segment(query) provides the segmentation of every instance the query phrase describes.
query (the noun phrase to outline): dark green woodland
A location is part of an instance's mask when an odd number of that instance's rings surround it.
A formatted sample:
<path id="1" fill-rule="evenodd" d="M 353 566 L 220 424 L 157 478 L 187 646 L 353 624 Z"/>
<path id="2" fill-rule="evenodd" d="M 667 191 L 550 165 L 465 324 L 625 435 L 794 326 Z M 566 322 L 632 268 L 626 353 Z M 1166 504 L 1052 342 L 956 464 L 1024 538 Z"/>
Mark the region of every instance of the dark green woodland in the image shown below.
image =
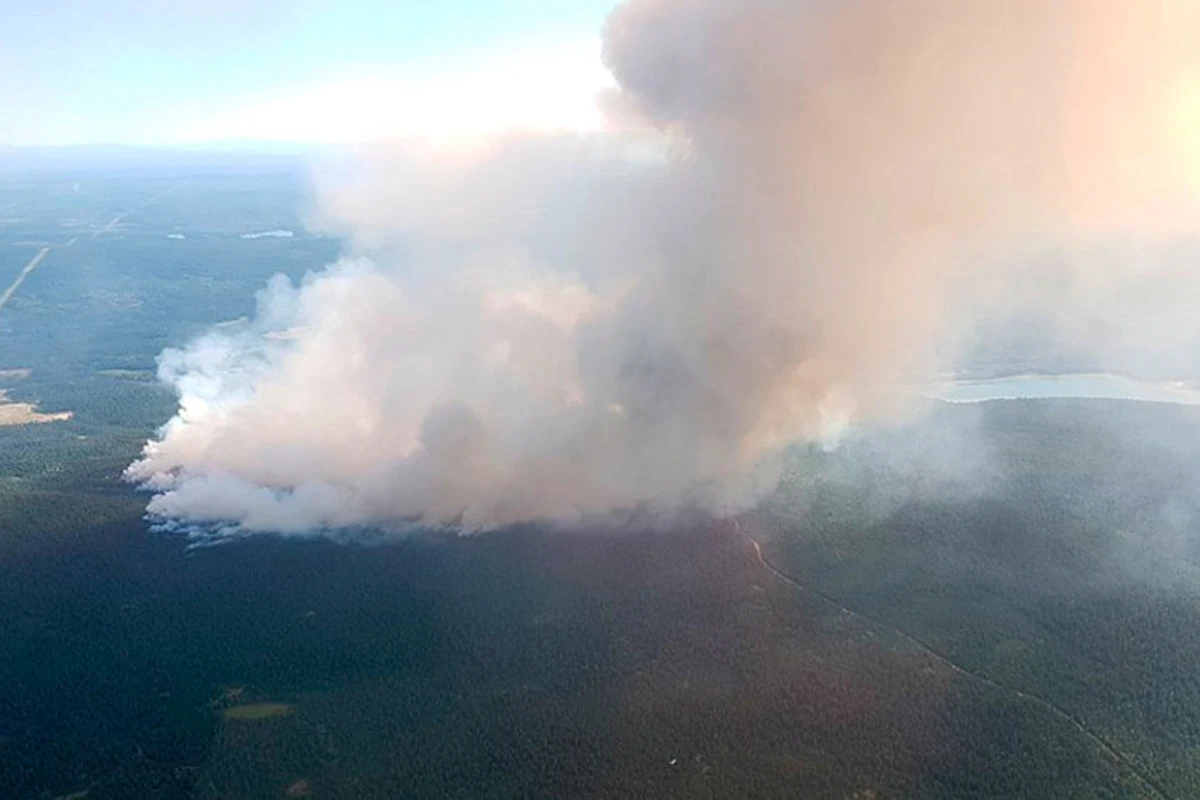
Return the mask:
<path id="1" fill-rule="evenodd" d="M 34 173 L 0 175 L 0 292 L 44 245 L 51 250 L 0 313 L 0 390 L 44 413 L 72 412 L 71 420 L 0 427 L 0 798 L 648 798 L 1200 798 L 1200 410 L 1167 404 L 1065 399 L 933 404 L 902 424 L 854 432 L 832 452 L 801 446 L 787 454 L 782 486 L 753 511 L 722 521 L 686 514 L 669 525 L 565 531 L 530 526 L 466 538 L 437 532 L 365 544 L 264 536 L 193 549 L 184 535 L 157 532 L 142 518 L 147 497 L 122 481 L 121 472 L 174 409 L 174 396 L 155 379 L 155 356 L 220 322 L 252 314 L 255 291 L 279 271 L 296 278 L 337 258 L 339 242 L 305 231 L 305 177 L 286 164 L 255 170 L 163 164 L 146 173 Z M 294 238 L 243 239 L 242 233 L 292 229 Z"/>

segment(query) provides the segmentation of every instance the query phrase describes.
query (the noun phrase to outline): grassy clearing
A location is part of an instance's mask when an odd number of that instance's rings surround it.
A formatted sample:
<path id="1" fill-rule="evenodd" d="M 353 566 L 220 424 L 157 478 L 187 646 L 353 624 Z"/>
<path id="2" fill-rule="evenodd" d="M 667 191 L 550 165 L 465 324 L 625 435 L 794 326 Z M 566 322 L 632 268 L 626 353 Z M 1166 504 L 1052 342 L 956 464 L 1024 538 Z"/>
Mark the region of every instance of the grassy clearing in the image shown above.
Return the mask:
<path id="1" fill-rule="evenodd" d="M 263 702 L 237 705 L 224 710 L 221 714 L 225 720 L 248 721 L 259 721 L 286 716 L 292 713 L 295 705 L 289 703 L 275 702 Z"/>

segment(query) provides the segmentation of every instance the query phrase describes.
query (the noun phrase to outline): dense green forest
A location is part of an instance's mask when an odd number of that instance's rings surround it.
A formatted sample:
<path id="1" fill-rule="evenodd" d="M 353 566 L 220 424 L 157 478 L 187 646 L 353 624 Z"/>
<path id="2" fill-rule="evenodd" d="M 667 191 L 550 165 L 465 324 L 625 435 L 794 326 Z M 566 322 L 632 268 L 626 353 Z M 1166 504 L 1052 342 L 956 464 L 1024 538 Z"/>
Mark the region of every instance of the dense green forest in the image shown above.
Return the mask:
<path id="1" fill-rule="evenodd" d="M 651 530 L 551 530 L 529 527 L 464 538 L 434 533 L 370 546 L 266 537 L 195 549 L 180 535 L 153 532 L 142 518 L 146 498 L 120 480 L 121 471 L 174 408 L 174 397 L 154 379 L 156 354 L 214 323 L 251 313 L 255 290 L 276 271 L 297 277 L 335 257 L 337 243 L 302 232 L 303 180 L 294 174 L 34 177 L 0 181 L 0 284 L 46 242 L 61 242 L 0 313 L 0 371 L 0 389 L 47 412 L 71 411 L 71 420 L 0 429 L 0 798 L 489 797 L 1188 798 L 1200 791 L 1200 543 L 1197 539 L 1200 414 L 1184 407 L 1112 401 L 1022 401 L 936 406 L 903 425 L 852 434 L 833 452 L 801 447 L 790 454 L 784 483 L 761 507 L 734 520 L 687 517 Z M 241 239 L 244 232 L 295 229 L 291 239 Z"/>
<path id="2" fill-rule="evenodd" d="M 789 481 L 755 518 L 773 559 L 794 578 L 885 624 L 904 631 L 966 669 L 1013 689 L 1032 693 L 1067 712 L 1157 780 L 1175 798 L 1200 793 L 1200 678 L 1194 669 L 1200 654 L 1200 494 L 1200 413 L 1190 407 L 1114 401 L 1049 400 L 988 403 L 977 407 L 945 407 L 918 425 L 849 443 L 834 454 L 798 453 Z"/>

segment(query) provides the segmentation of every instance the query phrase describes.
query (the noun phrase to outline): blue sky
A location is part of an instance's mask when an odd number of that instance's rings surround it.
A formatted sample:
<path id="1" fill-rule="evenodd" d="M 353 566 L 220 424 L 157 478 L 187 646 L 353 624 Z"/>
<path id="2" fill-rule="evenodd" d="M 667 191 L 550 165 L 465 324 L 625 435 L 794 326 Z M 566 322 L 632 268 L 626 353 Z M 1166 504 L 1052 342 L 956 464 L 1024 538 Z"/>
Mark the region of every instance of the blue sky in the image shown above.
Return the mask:
<path id="1" fill-rule="evenodd" d="M 0 0 L 0 144 L 65 144 L 99 142 L 169 144 L 239 139 L 352 142 L 391 132 L 440 131 L 499 126 L 574 127 L 591 125 L 585 107 L 605 79 L 598 62 L 598 34 L 613 0 L 125 0 L 40 0 Z"/>

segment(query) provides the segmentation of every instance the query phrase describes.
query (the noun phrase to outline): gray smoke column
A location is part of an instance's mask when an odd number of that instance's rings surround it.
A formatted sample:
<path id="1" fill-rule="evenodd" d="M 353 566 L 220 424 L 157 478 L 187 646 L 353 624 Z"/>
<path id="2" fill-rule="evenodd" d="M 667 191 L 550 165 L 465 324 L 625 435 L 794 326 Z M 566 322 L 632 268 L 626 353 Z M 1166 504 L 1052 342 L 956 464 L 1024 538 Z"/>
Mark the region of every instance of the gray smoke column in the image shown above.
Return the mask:
<path id="1" fill-rule="evenodd" d="M 127 475 L 157 491 L 148 509 L 163 520 L 225 524 L 229 530 L 299 532 L 406 520 L 479 529 L 532 519 L 577 520 L 634 510 L 737 509 L 775 486 L 774 456 L 790 442 L 835 437 L 844 425 L 896 412 L 898 389 L 929 375 L 950 296 L 979 269 L 1038 241 L 1070 242 L 1099 230 L 1165 237 L 1193 228 L 1200 173 L 1200 10 L 1192 0 L 888 0 L 631 0 L 611 14 L 604 54 L 620 88 L 603 99 L 615 132 L 593 137 L 507 136 L 465 151 L 380 145 L 325 185 L 319 224 L 346 239 L 348 256 L 297 285 L 278 277 L 260 294 L 258 316 L 240 328 L 225 327 L 161 358 L 161 376 L 179 391 L 180 410 Z"/>

